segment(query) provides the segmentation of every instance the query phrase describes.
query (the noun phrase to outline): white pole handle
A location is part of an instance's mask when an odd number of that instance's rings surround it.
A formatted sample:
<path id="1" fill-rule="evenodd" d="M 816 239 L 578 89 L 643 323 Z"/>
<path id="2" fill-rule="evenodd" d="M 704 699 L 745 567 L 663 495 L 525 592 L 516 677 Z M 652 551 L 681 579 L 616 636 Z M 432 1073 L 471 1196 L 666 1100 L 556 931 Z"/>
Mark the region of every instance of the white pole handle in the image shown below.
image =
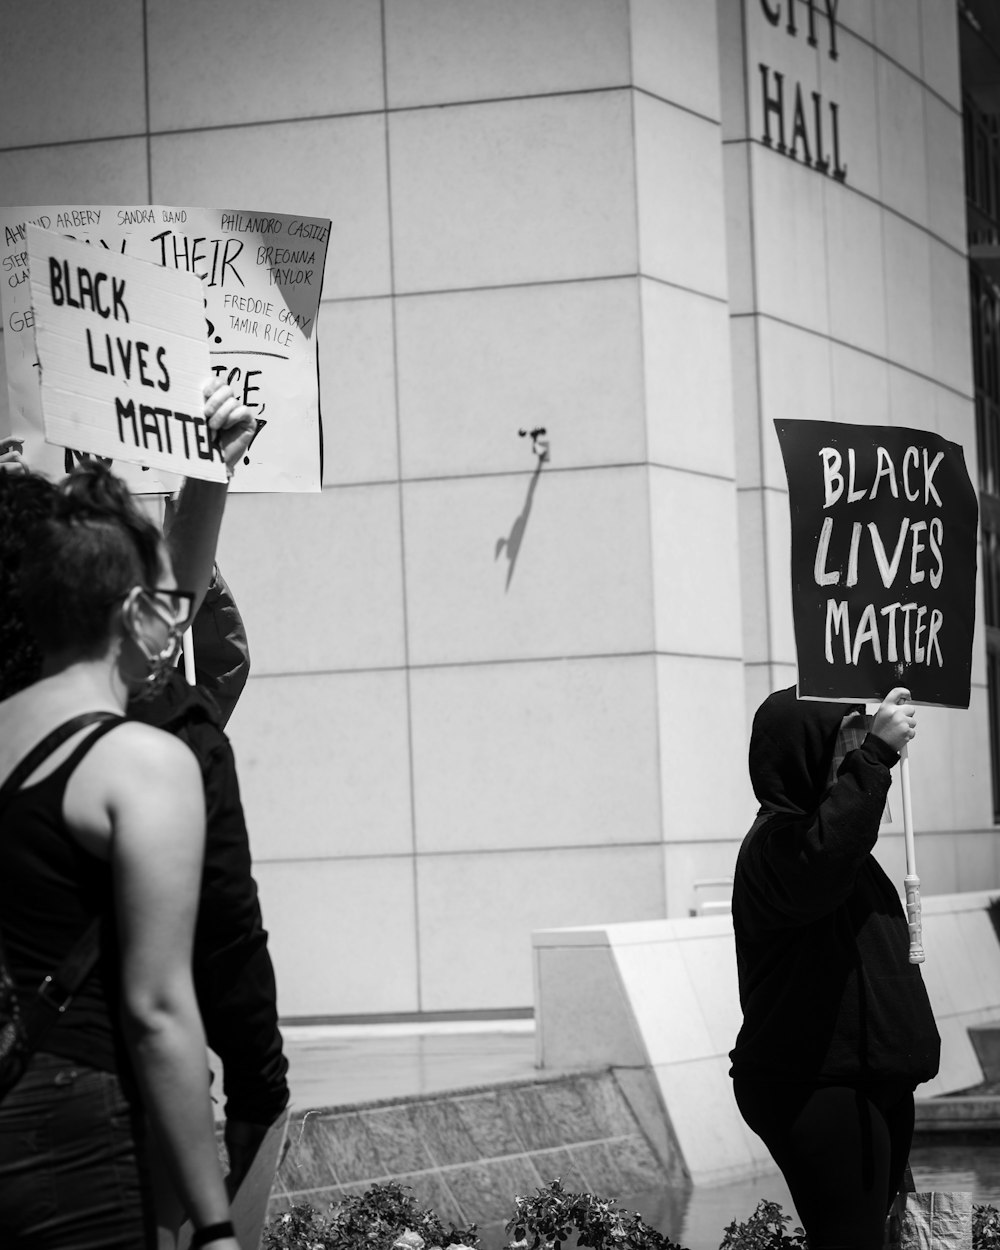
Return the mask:
<path id="1" fill-rule="evenodd" d="M 189 685 L 196 686 L 195 661 L 192 629 L 187 628 L 182 635 L 182 645 L 185 677 Z"/>
<path id="2" fill-rule="evenodd" d="M 920 880 L 916 872 L 914 835 L 911 802 L 908 747 L 905 743 L 900 752 L 900 774 L 902 794 L 906 859 L 906 875 L 904 879 L 907 918 L 910 938 L 909 962 L 915 964 L 925 962 L 925 956 L 922 944 L 922 923 L 921 919 Z"/>

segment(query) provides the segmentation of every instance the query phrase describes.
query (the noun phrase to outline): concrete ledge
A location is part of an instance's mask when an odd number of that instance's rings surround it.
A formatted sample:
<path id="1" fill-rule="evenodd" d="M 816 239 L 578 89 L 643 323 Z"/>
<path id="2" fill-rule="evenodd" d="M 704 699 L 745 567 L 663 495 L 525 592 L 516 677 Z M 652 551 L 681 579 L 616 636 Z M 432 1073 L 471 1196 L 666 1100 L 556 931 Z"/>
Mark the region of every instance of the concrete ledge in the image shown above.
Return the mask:
<path id="1" fill-rule="evenodd" d="M 457 1224 L 500 1225 L 512 1216 L 514 1195 L 531 1193 L 558 1176 L 569 1189 L 604 1194 L 633 1194 L 659 1190 L 684 1180 L 679 1154 L 664 1135 L 654 1149 L 640 1119 L 612 1072 L 605 1070 L 554 1074 L 540 1078 L 294 1114 L 289 1125 L 290 1146 L 271 1192 L 269 1218 L 305 1200 L 320 1210 L 347 1194 L 362 1192 L 374 1183 L 394 1180 L 410 1188 L 418 1202 Z M 641 1109 L 643 1090 L 631 1091 Z"/>
<path id="2" fill-rule="evenodd" d="M 976 1131 L 1000 1129 L 1000 1097 L 985 1095 L 962 1095 L 919 1100 L 916 1105 L 916 1131 L 920 1133 Z"/>
<path id="3" fill-rule="evenodd" d="M 533 935 L 537 1061 L 539 1068 L 610 1067 L 626 1091 L 640 1087 L 624 1073 L 647 1076 L 645 1106 L 634 1110 L 651 1142 L 676 1143 L 685 1173 L 698 1185 L 720 1184 L 772 1170 L 774 1165 L 759 1139 L 743 1123 L 732 1095 L 728 1056 L 741 1024 L 731 916 L 712 916 L 541 931 Z M 961 1111 L 948 1111 L 941 1096 L 982 1085 L 987 1070 L 1000 1070 L 1000 1024 L 1000 946 L 989 909 L 1000 893 L 995 890 L 922 899 L 924 962 L 921 969 L 943 1041 L 939 1076 L 918 1090 L 920 1124 L 966 1123 L 974 1116 L 986 1127 L 993 1107 L 979 1099 L 963 1101 Z"/>
<path id="4" fill-rule="evenodd" d="M 727 1053 L 742 1022 L 737 990 L 731 916 L 714 916 L 536 932 L 533 936 L 536 1015 L 536 1055 L 539 1068 L 561 1068 L 597 1063 L 611 1067 L 627 1093 L 637 1087 L 639 1074 L 647 1077 L 645 1108 L 634 1112 L 646 1117 L 646 1134 L 656 1144 L 658 1137 L 648 1121 L 660 1117 L 660 1138 L 676 1143 L 688 1178 L 698 1184 L 722 1183 L 766 1169 L 769 1158 L 759 1140 L 744 1125 L 732 1097 Z"/>
<path id="5" fill-rule="evenodd" d="M 969 1037 L 984 1073 L 984 1077 L 987 1082 L 1000 1082 L 1000 1026 L 974 1026 L 969 1029 Z"/>

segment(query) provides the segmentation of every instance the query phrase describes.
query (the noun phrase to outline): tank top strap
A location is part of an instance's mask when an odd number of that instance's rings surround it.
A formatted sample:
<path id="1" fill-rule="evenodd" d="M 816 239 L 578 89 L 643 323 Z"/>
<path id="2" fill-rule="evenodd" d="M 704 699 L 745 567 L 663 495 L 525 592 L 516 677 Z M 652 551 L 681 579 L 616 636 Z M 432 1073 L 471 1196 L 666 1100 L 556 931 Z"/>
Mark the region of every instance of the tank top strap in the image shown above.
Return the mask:
<path id="1" fill-rule="evenodd" d="M 98 728 L 82 740 L 60 767 L 59 772 L 69 764 L 71 771 L 100 737 L 125 720 L 124 716 L 108 712 L 94 712 L 83 714 L 64 723 L 48 734 L 19 762 L 0 786 L 0 809 L 20 790 L 27 777 L 31 775 L 57 747 L 81 729 L 98 721 Z"/>
<path id="2" fill-rule="evenodd" d="M 110 731 L 127 720 L 126 716 L 112 716 L 99 723 L 95 729 L 84 737 L 71 752 L 67 758 L 59 767 L 59 771 L 65 770 L 68 774 L 72 772 L 97 741 Z"/>

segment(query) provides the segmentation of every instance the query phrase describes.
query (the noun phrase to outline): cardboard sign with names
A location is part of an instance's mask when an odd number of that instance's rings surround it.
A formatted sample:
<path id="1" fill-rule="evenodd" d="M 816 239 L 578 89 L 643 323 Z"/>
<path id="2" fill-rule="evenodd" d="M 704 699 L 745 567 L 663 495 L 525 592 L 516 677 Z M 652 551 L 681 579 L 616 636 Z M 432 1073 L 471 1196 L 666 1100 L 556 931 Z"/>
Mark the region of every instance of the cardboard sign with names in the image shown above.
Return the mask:
<path id="1" fill-rule="evenodd" d="M 27 246 L 42 413 L 47 442 L 108 459 L 222 483 L 227 480 L 225 466 L 204 416 L 202 385 L 210 370 L 201 284 L 196 277 L 104 250 L 32 225 L 27 228 Z"/>
<path id="2" fill-rule="evenodd" d="M 329 219 L 258 211 L 148 205 L 104 206 L 64 204 L 0 208 L 0 284 L 10 417 L 5 423 L 0 401 L 0 436 L 11 434 L 24 442 L 24 454 L 31 467 L 55 479 L 67 471 L 81 451 L 50 447 L 44 437 L 36 375 L 27 228 L 31 224 L 79 239 L 98 248 L 197 276 L 202 281 L 202 328 L 210 359 L 208 375 L 227 383 L 258 421 L 255 437 L 230 485 L 230 492 L 318 492 L 323 482 L 317 327 L 331 223 Z M 134 491 L 166 493 L 179 487 L 177 475 L 116 461 L 114 466 Z"/>
<path id="3" fill-rule="evenodd" d="M 785 465 L 791 515 L 791 575 L 799 697 L 849 702 L 878 703 L 896 685 L 908 688 L 914 702 L 962 708 L 969 707 L 977 564 L 978 504 L 960 445 L 926 430 L 817 421 L 776 420 L 775 424 Z"/>

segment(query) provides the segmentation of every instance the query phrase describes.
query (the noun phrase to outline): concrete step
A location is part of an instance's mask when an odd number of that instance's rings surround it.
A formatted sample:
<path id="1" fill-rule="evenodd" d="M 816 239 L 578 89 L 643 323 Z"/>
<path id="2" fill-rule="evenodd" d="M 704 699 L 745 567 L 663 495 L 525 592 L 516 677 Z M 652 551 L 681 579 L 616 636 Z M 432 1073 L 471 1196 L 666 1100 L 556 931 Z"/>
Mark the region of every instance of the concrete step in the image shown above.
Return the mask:
<path id="1" fill-rule="evenodd" d="M 1000 1026 L 992 1025 L 970 1026 L 968 1030 L 969 1037 L 983 1070 L 985 1081 L 990 1082 L 1000 1081 Z"/>
<path id="2" fill-rule="evenodd" d="M 987 1024 L 968 1028 L 968 1034 L 983 1070 L 984 1082 L 981 1088 L 925 1099 L 917 1099 L 915 1128 L 917 1133 L 964 1133 L 985 1131 L 1000 1128 L 1000 1026 Z"/>
<path id="3" fill-rule="evenodd" d="M 929 1099 L 918 1099 L 916 1103 L 915 1133 L 975 1132 L 1000 1128 L 1000 1096 L 985 1094 L 944 1095 Z"/>

